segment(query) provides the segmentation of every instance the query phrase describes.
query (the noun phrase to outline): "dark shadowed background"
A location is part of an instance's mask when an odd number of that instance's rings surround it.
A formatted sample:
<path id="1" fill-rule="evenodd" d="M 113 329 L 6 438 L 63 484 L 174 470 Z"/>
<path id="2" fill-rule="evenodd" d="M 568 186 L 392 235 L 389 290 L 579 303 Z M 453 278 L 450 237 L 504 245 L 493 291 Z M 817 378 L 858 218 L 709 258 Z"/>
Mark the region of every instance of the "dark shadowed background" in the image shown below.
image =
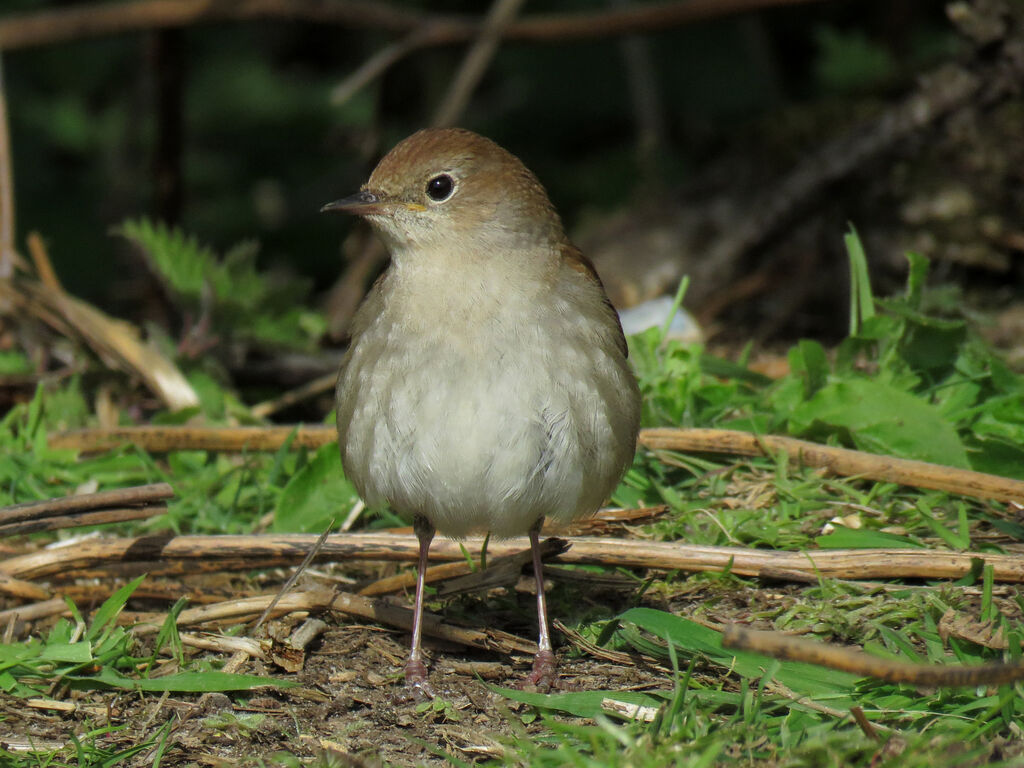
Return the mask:
<path id="1" fill-rule="evenodd" d="M 846 268 L 841 236 L 852 221 L 864 237 L 881 294 L 902 284 L 908 248 L 936 259 L 933 276 L 1008 303 L 1021 274 L 1019 217 L 1022 195 L 1020 101 L 1005 95 L 981 108 L 981 98 L 966 97 L 947 116 L 895 138 L 878 123 L 915 93 L 920 75 L 984 60 L 984 45 L 956 31 L 941 2 L 891 2 L 796 2 L 628 35 L 605 34 L 588 39 L 506 40 L 499 49 L 458 123 L 490 136 L 522 157 L 543 180 L 573 235 L 597 263 L 620 307 L 673 290 L 681 274 L 693 275 L 688 303 L 712 333 L 724 338 L 837 337 L 845 332 Z M 467 43 L 430 46 L 411 52 L 340 105 L 331 94 L 355 68 L 403 35 L 378 28 L 282 18 L 199 20 L 175 29 L 138 29 L 83 39 L 8 45 L 3 59 L 12 139 L 19 245 L 28 231 L 40 231 L 66 288 L 122 316 L 175 324 L 148 301 L 153 282 L 138 254 L 109 230 L 127 218 L 148 216 L 180 227 L 220 253 L 242 240 L 259 241 L 259 264 L 313 280 L 309 303 L 320 302 L 344 269 L 339 243 L 352 222 L 317 214 L 320 204 L 357 189 L 381 153 L 407 134 L 427 124 L 461 64 Z M 783 180 L 804 162 L 811 175 L 838 153 L 828 142 L 861 135 L 883 147 L 794 197 Z M 519 18 L 571 11 L 590 15 L 647 4 L 575 2 L 525 3 Z M 395 2 L 386 7 L 435 16 L 484 13 L 478 2 Z M 0 25 L 33 12 L 91 7 L 86 3 L 9 0 L 0 16 Z M 766 201 L 782 201 L 783 215 L 760 225 Z M 734 245 L 728 238 L 750 225 L 753 238 Z"/>

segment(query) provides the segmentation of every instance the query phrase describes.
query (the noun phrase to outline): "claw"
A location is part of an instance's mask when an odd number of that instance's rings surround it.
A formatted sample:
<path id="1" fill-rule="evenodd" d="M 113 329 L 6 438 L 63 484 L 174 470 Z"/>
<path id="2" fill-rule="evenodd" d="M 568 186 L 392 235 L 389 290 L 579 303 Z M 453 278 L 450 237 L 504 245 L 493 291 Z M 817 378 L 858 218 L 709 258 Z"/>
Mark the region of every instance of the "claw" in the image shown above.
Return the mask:
<path id="1" fill-rule="evenodd" d="M 405 684 L 403 694 L 399 697 L 405 700 L 412 700 L 419 702 L 436 698 L 436 693 L 427 678 L 427 667 L 423 661 L 410 659 L 405 666 Z"/>
<path id="2" fill-rule="evenodd" d="M 549 693 L 555 686 L 558 678 L 557 673 L 557 663 L 554 653 L 549 650 L 541 650 L 536 654 L 533 664 L 532 672 L 517 686 L 521 689 L 532 689 L 542 693 Z"/>

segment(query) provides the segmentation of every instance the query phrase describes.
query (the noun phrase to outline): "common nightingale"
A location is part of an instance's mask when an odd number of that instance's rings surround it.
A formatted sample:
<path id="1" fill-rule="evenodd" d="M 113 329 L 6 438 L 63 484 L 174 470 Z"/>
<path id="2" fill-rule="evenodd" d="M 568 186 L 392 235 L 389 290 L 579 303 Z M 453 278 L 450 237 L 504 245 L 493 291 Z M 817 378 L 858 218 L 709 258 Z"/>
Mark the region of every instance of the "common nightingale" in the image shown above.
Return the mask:
<path id="1" fill-rule="evenodd" d="M 350 213 L 368 219 L 391 253 L 390 267 L 372 288 L 352 321 L 350 347 L 342 364 L 337 385 L 337 424 L 343 468 L 368 506 L 384 504 L 415 523 L 419 552 L 411 652 L 405 668 L 406 683 L 418 694 L 432 695 L 421 648 L 424 573 L 435 529 L 455 539 L 477 531 L 504 538 L 528 533 L 537 588 L 539 648 L 526 684 L 547 691 L 556 679 L 556 665 L 549 634 L 538 537 L 545 517 L 565 521 L 594 513 L 613 490 L 633 458 L 640 419 L 640 396 L 618 318 L 590 261 L 570 242 L 544 188 L 519 159 L 490 140 L 464 129 L 421 130 L 399 143 L 381 160 L 360 192 L 325 205 L 322 210 Z"/>

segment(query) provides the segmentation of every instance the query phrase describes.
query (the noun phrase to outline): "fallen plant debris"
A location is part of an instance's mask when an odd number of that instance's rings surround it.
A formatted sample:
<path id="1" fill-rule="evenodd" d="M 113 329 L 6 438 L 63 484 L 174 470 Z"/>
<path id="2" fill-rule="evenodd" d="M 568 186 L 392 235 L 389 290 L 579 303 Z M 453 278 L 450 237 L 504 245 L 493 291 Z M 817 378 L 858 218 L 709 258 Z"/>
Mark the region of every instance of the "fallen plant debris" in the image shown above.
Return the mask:
<path id="1" fill-rule="evenodd" d="M 712 429 L 653 428 L 641 430 L 639 444 L 652 450 L 733 454 L 747 456 L 769 456 L 783 452 L 793 464 L 821 468 L 838 475 L 852 476 L 1005 501 L 1024 501 L 1024 481 L 953 467 L 819 444 L 784 436 L 751 434 L 734 430 Z M 90 452 L 106 451 L 131 443 L 148 452 L 161 453 L 178 450 L 202 450 L 231 452 L 280 450 L 289 440 L 292 448 L 318 448 L 336 441 L 337 431 L 331 426 L 297 425 L 293 426 L 253 427 L 140 426 L 109 429 L 81 429 L 51 434 L 48 439 L 52 448 Z"/>
<path id="2" fill-rule="evenodd" d="M 680 544 L 577 537 L 570 540 L 546 539 L 544 554 L 560 561 L 661 569 L 726 570 L 739 575 L 810 580 L 825 577 L 854 578 L 956 578 L 970 573 L 982 561 L 991 569 L 993 581 L 1024 582 L 1024 557 L 986 553 L 944 553 L 914 550 L 838 550 L 798 553 L 770 552 L 721 547 L 689 547 Z M 385 533 L 308 536 L 290 535 L 160 537 L 108 540 L 7 558 L 0 562 L 0 573 L 13 580 L 24 576 L 73 578 L 77 569 L 96 569 L 141 560 L 151 572 L 160 572 L 163 563 L 196 559 L 242 563 L 292 563 L 318 552 L 321 560 L 350 559 L 415 559 L 418 543 L 413 534 Z M 722 646 L 828 667 L 887 681 L 940 686 L 968 686 L 1002 684 L 1024 678 L 1024 665 L 996 664 L 972 667 L 935 667 L 876 659 L 862 653 L 730 624 L 724 630 Z M 297 612 L 336 611 L 406 629 L 412 626 L 410 610 L 353 594 L 321 589 L 288 593 L 228 600 L 181 611 L 173 618 L 178 627 L 241 621 L 260 615 L 280 616 Z M 151 485 L 19 505 L 0 510 L 0 521 L 22 521 L 45 517 L 61 520 L 108 506 L 140 504 L 174 495 L 168 484 Z M 462 563 L 458 575 L 447 569 L 429 575 L 447 579 L 439 595 L 490 587 L 515 579 L 530 559 L 521 542 L 488 542 L 494 561 L 487 570 L 466 574 Z M 429 614 L 423 627 L 429 636 L 497 652 L 532 652 L 533 643 L 501 632 L 452 626 Z M 9 625 L 66 611 L 63 600 L 56 598 L 5 611 Z M 484 543 L 479 539 L 463 543 L 443 542 L 431 552 L 432 559 L 462 559 L 466 551 Z M 160 631 L 159 623 L 135 623 L 131 631 L 139 636 Z M 186 643 L 201 648 L 221 647 L 215 641 L 190 638 Z M 368 594 L 392 590 L 391 583 L 378 583 L 363 591 Z M 262 649 L 248 647 L 247 654 L 263 658 Z M 572 633 L 578 646 L 597 649 Z M 606 658 L 621 658 L 599 651 Z"/>
<path id="3" fill-rule="evenodd" d="M 146 519 L 166 512 L 166 504 L 159 503 L 175 495 L 169 483 L 156 483 L 149 485 L 84 494 L 18 504 L 0 509 L 0 537 L 73 527 Z"/>
<path id="4" fill-rule="evenodd" d="M 78 340 L 88 346 L 108 367 L 122 370 L 139 378 L 171 410 L 195 407 L 199 404 L 198 395 L 177 366 L 150 341 L 142 341 L 140 331 L 130 323 L 112 317 L 92 305 L 65 292 L 58 282 L 40 237 L 30 239 L 30 249 L 39 277 L 32 275 L 20 258 L 16 263 L 21 268 L 8 279 L 0 280 L 0 307 L 23 318 L 33 318 L 65 337 Z"/>
<path id="5" fill-rule="evenodd" d="M 1012 683 L 1024 679 L 1024 663 L 996 663 L 972 666 L 918 664 L 871 656 L 857 649 L 829 645 L 779 633 L 755 630 L 729 623 L 723 630 L 722 643 L 724 648 L 748 651 L 776 658 L 812 664 L 851 673 L 859 676 L 888 682 L 937 687 L 971 687 Z"/>
<path id="6" fill-rule="evenodd" d="M 797 552 L 596 537 L 566 537 L 569 549 L 554 559 L 561 563 L 698 572 L 727 572 L 737 575 L 814 583 L 822 577 L 849 579 L 956 579 L 971 575 L 982 564 L 992 567 L 996 582 L 1024 583 L 1024 556 L 1010 554 L 912 549 L 831 549 Z M 312 534 L 257 534 L 249 535 L 203 535 L 120 537 L 79 542 L 75 547 L 37 551 L 0 560 L 0 573 L 21 579 L 60 579 L 102 573 L 106 568 L 118 573 L 125 564 L 135 564 L 150 574 L 178 574 L 206 570 L 251 570 L 256 563 L 261 567 L 298 565 L 320 537 Z M 390 561 L 415 562 L 418 542 L 413 534 L 375 533 L 327 535 L 316 561 Z M 468 551 L 479 551 L 485 539 L 469 536 L 461 541 L 439 540 L 429 556 L 432 561 L 450 562 L 464 560 Z M 517 555 L 524 547 L 523 538 L 488 542 L 488 554 L 496 558 Z"/>

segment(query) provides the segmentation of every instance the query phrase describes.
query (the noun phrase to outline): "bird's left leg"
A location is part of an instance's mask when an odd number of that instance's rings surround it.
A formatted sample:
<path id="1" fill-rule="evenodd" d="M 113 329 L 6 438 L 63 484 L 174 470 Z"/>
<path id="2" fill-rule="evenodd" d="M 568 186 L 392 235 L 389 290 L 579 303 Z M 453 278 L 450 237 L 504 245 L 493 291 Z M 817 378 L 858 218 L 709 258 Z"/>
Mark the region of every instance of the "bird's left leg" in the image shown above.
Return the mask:
<path id="1" fill-rule="evenodd" d="M 422 623 L 425 582 L 425 572 L 427 567 L 429 548 L 435 533 L 433 525 L 423 516 L 417 515 L 414 520 L 414 528 L 419 544 L 418 568 L 412 631 L 412 637 L 410 655 L 404 670 L 406 686 L 416 698 L 434 698 L 434 693 L 427 679 L 427 668 L 423 658 L 421 645 Z"/>
<path id="2" fill-rule="evenodd" d="M 537 593 L 537 609 L 539 629 L 538 650 L 534 660 L 531 674 L 524 680 L 524 685 L 536 687 L 538 690 L 546 692 L 552 688 L 557 678 L 557 669 L 555 656 L 552 649 L 548 621 L 543 576 L 543 567 L 539 543 L 540 533 L 544 518 L 542 516 L 529 531 L 529 535 Z"/>

